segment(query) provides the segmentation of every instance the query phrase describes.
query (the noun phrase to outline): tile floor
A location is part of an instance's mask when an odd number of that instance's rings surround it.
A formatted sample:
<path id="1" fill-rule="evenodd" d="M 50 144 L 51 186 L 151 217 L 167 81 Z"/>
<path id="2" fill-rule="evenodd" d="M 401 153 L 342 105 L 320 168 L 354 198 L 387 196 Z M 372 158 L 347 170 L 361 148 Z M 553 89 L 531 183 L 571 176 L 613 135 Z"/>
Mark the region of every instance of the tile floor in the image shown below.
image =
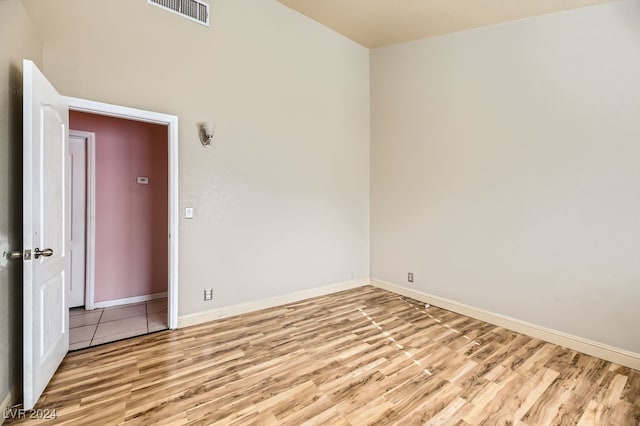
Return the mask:
<path id="1" fill-rule="evenodd" d="M 133 304 L 87 311 L 82 307 L 70 309 L 69 325 L 70 329 L 70 345 L 69 350 L 76 350 L 143 334 L 167 329 L 167 298 Z"/>

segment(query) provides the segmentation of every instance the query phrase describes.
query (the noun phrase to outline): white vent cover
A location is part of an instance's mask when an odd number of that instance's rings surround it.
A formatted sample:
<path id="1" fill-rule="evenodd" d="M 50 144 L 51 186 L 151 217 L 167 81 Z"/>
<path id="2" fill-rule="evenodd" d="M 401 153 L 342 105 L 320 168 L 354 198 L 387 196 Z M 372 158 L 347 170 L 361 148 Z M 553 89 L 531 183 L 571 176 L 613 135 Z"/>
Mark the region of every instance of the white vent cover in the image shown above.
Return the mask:
<path id="1" fill-rule="evenodd" d="M 147 0 L 147 3 L 152 4 L 169 11 L 206 26 L 209 26 L 209 4 L 199 0 Z"/>

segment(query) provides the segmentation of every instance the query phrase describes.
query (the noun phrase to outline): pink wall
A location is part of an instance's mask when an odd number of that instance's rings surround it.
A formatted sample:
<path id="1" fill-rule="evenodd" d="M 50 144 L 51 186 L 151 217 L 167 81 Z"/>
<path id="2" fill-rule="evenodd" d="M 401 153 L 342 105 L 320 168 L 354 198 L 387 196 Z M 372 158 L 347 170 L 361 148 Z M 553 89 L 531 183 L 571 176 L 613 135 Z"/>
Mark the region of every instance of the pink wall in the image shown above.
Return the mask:
<path id="1" fill-rule="evenodd" d="M 168 274 L 168 139 L 166 126 L 78 112 L 70 111 L 70 129 L 96 132 L 96 246 L 95 269 L 95 301 L 99 302 L 157 293 L 167 292 Z M 137 176 L 149 177 L 149 185 L 136 184 Z"/>

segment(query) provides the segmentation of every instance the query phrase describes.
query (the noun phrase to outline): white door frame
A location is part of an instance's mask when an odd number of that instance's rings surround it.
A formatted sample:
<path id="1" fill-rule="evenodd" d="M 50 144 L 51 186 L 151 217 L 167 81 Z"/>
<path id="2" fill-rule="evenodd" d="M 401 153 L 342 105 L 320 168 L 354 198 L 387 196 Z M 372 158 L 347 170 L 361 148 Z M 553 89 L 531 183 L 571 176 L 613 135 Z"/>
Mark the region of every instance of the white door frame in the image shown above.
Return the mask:
<path id="1" fill-rule="evenodd" d="M 168 190 L 169 222 L 168 227 L 169 239 L 168 256 L 169 260 L 168 281 L 168 325 L 171 330 L 178 327 L 178 221 L 179 217 L 178 196 L 178 116 L 170 115 L 121 106 L 70 97 L 65 97 L 70 110 L 90 113 L 164 125 L 168 126 L 168 173 L 169 181 Z"/>
<path id="2" fill-rule="evenodd" d="M 89 132 L 76 130 L 69 128 L 69 138 L 74 137 L 86 139 L 86 167 L 85 171 L 86 181 L 86 212 L 85 217 L 86 233 L 85 256 L 85 309 L 90 310 L 94 309 L 95 262 L 95 132 Z"/>

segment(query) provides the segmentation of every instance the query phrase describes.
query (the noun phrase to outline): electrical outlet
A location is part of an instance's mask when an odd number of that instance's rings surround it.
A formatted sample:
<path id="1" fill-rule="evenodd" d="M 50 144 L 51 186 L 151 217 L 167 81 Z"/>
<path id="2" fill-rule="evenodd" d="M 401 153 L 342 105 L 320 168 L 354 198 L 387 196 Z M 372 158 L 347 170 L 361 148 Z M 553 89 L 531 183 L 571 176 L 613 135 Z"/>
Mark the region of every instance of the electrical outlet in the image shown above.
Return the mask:
<path id="1" fill-rule="evenodd" d="M 213 298 L 213 290 L 210 288 L 204 290 L 204 300 L 207 301 L 211 301 Z"/>
<path id="2" fill-rule="evenodd" d="M 408 282 L 413 283 L 414 281 L 414 274 L 411 272 L 409 272 L 408 275 Z"/>

